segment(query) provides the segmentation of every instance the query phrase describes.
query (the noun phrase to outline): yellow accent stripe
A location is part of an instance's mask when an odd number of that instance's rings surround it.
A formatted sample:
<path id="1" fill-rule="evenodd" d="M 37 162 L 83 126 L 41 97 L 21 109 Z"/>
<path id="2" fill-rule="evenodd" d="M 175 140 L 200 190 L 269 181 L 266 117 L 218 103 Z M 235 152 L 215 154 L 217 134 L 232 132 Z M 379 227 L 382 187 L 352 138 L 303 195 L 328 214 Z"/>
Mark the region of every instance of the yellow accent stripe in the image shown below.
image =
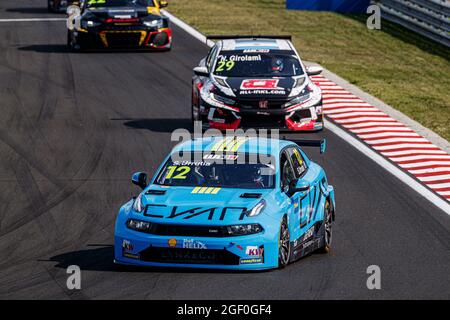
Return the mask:
<path id="1" fill-rule="evenodd" d="M 191 192 L 191 194 L 217 194 L 221 189 L 222 188 L 216 187 L 204 187 L 196 186 Z"/>
<path id="2" fill-rule="evenodd" d="M 216 194 L 222 189 L 220 188 L 214 188 L 214 190 L 210 193 L 212 194 Z"/>
<path id="3" fill-rule="evenodd" d="M 213 147 L 212 151 L 223 151 L 223 150 L 233 137 L 226 137 L 226 138 L 222 140 Z"/>
<path id="4" fill-rule="evenodd" d="M 233 146 L 229 148 L 229 151 L 236 152 L 239 148 L 240 147 L 249 139 L 247 138 L 239 138 Z"/>
<path id="5" fill-rule="evenodd" d="M 247 141 L 248 141 L 248 137 L 228 137 L 214 144 L 211 150 L 214 151 L 229 151 L 236 152 L 239 148 L 241 146 Z"/>
<path id="6" fill-rule="evenodd" d="M 206 189 L 208 188 L 206 187 L 202 187 L 199 191 L 198 193 L 201 194 L 205 193 Z"/>
<path id="7" fill-rule="evenodd" d="M 214 144 L 211 150 L 213 151 L 217 151 L 217 150 L 222 143 L 223 145 L 224 139 L 223 139 L 219 141 Z"/>
<path id="8" fill-rule="evenodd" d="M 205 190 L 205 194 L 210 194 L 214 189 L 214 187 L 210 187 Z"/>

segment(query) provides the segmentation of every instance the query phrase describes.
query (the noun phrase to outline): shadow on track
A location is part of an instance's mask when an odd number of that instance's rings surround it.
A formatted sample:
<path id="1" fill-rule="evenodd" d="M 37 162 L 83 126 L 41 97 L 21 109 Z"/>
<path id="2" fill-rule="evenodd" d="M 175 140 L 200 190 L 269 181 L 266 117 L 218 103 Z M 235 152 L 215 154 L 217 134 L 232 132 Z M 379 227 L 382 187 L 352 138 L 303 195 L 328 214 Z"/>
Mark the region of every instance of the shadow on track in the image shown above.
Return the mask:
<path id="1" fill-rule="evenodd" d="M 29 8 L 25 7 L 21 7 L 19 8 L 9 8 L 5 10 L 8 12 L 16 13 L 29 14 L 48 14 L 52 15 L 54 13 L 49 12 L 47 8 L 48 7 L 33 7 Z"/>
<path id="2" fill-rule="evenodd" d="M 68 54 L 66 53 L 77 54 L 114 54 L 118 53 L 123 54 L 148 53 L 155 54 L 159 53 L 163 53 L 167 51 L 161 50 L 156 51 L 141 49 L 93 49 L 85 50 L 78 52 L 74 52 L 69 50 L 66 44 L 34 44 L 36 45 L 31 45 L 17 48 L 20 51 L 32 51 L 42 53 L 61 53 Z"/>
<path id="3" fill-rule="evenodd" d="M 32 51 L 42 53 L 65 53 L 65 54 L 69 53 L 69 51 L 66 44 L 43 44 L 39 45 L 32 45 L 18 48 L 18 50 L 23 51 Z"/>
<path id="4" fill-rule="evenodd" d="M 54 267 L 66 269 L 71 265 L 75 265 L 79 266 L 81 270 L 107 272 L 123 272 L 172 273 L 245 273 L 251 273 L 266 272 L 271 270 L 250 271 L 242 270 L 230 270 L 208 269 L 183 268 L 159 267 L 151 267 L 129 266 L 118 265 L 114 264 L 114 245 L 93 244 L 89 244 L 87 249 L 63 253 L 52 257 L 48 260 L 39 260 L 42 261 L 47 261 L 58 262 Z"/>
<path id="5" fill-rule="evenodd" d="M 190 119 L 175 119 L 177 118 L 171 119 L 166 118 L 164 119 L 112 119 L 110 120 L 124 121 L 124 126 L 135 129 L 145 129 L 156 132 L 172 133 L 175 129 L 185 129 L 192 132 L 193 127 Z"/>

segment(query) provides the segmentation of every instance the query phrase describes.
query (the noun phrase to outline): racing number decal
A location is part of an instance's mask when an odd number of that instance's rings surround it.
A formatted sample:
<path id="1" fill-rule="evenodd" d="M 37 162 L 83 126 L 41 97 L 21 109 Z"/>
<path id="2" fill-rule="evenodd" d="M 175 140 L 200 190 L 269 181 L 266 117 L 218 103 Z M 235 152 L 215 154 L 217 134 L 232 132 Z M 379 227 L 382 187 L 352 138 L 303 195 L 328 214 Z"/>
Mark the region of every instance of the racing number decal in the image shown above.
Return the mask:
<path id="1" fill-rule="evenodd" d="M 166 176 L 166 179 L 186 179 L 187 174 L 190 172 L 191 168 L 188 166 L 169 166 L 168 168 L 168 172 Z"/>
<path id="2" fill-rule="evenodd" d="M 216 68 L 216 72 L 220 72 L 224 71 L 225 67 L 229 72 L 234 67 L 235 63 L 235 61 L 229 60 L 230 61 L 223 60 L 219 60 Z"/>

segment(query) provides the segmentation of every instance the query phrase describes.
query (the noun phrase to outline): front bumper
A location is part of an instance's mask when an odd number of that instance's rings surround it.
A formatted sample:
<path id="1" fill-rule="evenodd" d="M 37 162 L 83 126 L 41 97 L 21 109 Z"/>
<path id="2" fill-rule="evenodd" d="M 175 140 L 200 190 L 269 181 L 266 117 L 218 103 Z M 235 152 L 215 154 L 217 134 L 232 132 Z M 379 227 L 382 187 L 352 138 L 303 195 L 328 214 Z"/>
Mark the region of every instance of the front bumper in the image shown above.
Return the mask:
<path id="1" fill-rule="evenodd" d="M 278 233 L 273 234 L 266 230 L 262 233 L 245 236 L 225 237 L 221 238 L 207 237 L 169 236 L 161 236 L 144 233 L 116 226 L 115 243 L 115 263 L 129 265 L 163 267 L 198 268 L 240 270 L 257 270 L 278 268 Z"/>
<path id="2" fill-rule="evenodd" d="M 312 107 L 290 111 L 285 109 L 249 109 L 229 106 L 226 108 L 222 108 L 210 105 L 202 100 L 199 110 L 204 129 L 212 128 L 222 130 L 242 128 L 255 128 L 276 129 L 290 131 L 318 131 L 324 128 L 322 107 L 321 103 Z"/>
<path id="3" fill-rule="evenodd" d="M 97 29 L 93 30 L 85 30 L 85 29 L 76 31 L 77 42 L 84 48 L 124 49 L 132 48 L 133 49 L 142 49 L 163 50 L 170 49 L 172 42 L 172 31 L 170 28 L 150 29 L 141 28 L 123 29 L 118 28 L 114 29 L 105 29 L 101 30 Z"/>

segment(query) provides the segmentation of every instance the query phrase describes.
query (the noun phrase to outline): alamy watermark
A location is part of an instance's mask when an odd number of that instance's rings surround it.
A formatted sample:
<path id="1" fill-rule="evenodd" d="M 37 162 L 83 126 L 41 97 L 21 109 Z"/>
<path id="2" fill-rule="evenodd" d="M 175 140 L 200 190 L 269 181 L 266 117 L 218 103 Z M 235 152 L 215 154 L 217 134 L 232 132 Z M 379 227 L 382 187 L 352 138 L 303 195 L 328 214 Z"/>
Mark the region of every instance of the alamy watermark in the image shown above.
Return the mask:
<path id="1" fill-rule="evenodd" d="M 71 265 L 67 268 L 66 273 L 69 274 L 69 275 L 66 282 L 66 285 L 69 290 L 80 290 L 81 288 L 81 270 L 79 266 L 75 265 Z"/>
<path id="2" fill-rule="evenodd" d="M 371 265 L 367 267 L 366 273 L 370 276 L 367 278 L 366 285 L 369 290 L 380 290 L 381 288 L 381 270 L 379 266 L 377 265 Z"/>
<path id="3" fill-rule="evenodd" d="M 379 5 L 370 5 L 367 9 L 366 13 L 371 15 L 367 18 L 366 24 L 368 29 L 371 30 L 380 30 L 381 28 L 381 9 Z"/>

